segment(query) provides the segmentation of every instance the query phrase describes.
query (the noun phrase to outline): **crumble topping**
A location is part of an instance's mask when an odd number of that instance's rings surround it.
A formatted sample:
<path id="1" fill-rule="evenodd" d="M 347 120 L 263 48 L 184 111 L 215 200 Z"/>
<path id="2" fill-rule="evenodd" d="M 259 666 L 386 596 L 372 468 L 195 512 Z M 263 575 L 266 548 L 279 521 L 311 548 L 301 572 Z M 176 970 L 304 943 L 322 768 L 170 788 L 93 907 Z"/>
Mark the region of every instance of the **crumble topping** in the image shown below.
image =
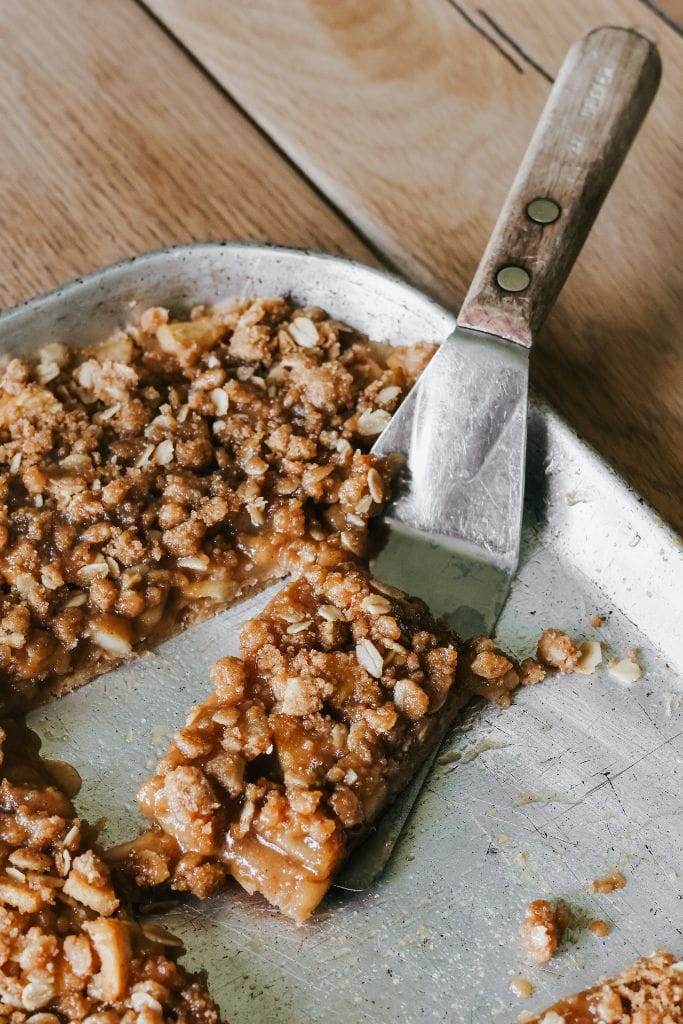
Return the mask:
<path id="1" fill-rule="evenodd" d="M 445 625 L 434 621 L 423 603 L 375 580 L 355 564 L 332 568 L 312 567 L 278 594 L 261 614 L 243 627 L 240 658 L 222 658 L 212 669 L 213 695 L 191 711 L 157 770 L 138 794 L 142 809 L 156 828 L 111 854 L 141 887 L 165 884 L 203 897 L 220 886 L 227 871 L 249 892 L 257 891 L 295 920 L 303 921 L 321 900 L 344 856 L 409 779 L 430 748 L 437 744 L 469 695 L 455 680 L 457 641 Z"/>
<path id="2" fill-rule="evenodd" d="M 511 706 L 511 693 L 520 686 L 534 685 L 544 679 L 547 673 L 543 665 L 530 656 L 520 663 L 497 647 L 492 639 L 484 636 L 474 636 L 465 644 L 460 663 L 459 674 L 465 687 L 472 693 L 494 701 L 503 707 Z"/>
<path id="3" fill-rule="evenodd" d="M 561 1000 L 543 1013 L 524 1015 L 525 1024 L 679 1024 L 683 1019 L 683 963 L 675 961 L 675 956 L 666 952 L 658 952 L 637 960 L 616 977 L 603 980 L 593 987 Z"/>
<path id="4" fill-rule="evenodd" d="M 549 961 L 557 951 L 569 921 L 569 912 L 567 907 L 561 900 L 554 903 L 544 899 L 535 899 L 528 906 L 520 930 L 520 938 L 531 963 L 541 964 Z"/>
<path id="5" fill-rule="evenodd" d="M 8 704 L 22 707 L 85 680 L 145 643 L 159 638 L 234 601 L 246 589 L 313 561 L 329 564 L 365 553 L 368 521 L 379 513 L 388 494 L 394 463 L 367 452 L 433 353 L 433 346 L 383 347 L 314 308 L 299 309 L 283 298 L 238 301 L 210 310 L 198 307 L 189 321 L 173 320 L 162 307 L 147 309 L 136 325 L 88 349 L 71 350 L 58 341 L 45 346 L 34 361 L 6 359 L 0 381 L 0 675 Z"/>
<path id="6" fill-rule="evenodd" d="M 570 674 L 574 671 L 582 656 L 582 652 L 568 634 L 556 628 L 547 628 L 541 635 L 538 642 L 537 655 L 539 661 L 549 668 L 555 668 L 566 674 Z"/>
<path id="7" fill-rule="evenodd" d="M 93 845 L 95 831 L 77 816 L 68 797 L 58 789 L 39 754 L 39 739 L 18 721 L 6 720 L 0 734 L 0 1015 L 12 1024 L 64 1024 L 70 1022 L 100 1024 L 220 1024 L 218 1011 L 206 990 L 203 976 L 189 974 L 170 958 L 182 948 L 180 941 L 158 925 L 139 924 L 124 914 L 108 868 Z"/>

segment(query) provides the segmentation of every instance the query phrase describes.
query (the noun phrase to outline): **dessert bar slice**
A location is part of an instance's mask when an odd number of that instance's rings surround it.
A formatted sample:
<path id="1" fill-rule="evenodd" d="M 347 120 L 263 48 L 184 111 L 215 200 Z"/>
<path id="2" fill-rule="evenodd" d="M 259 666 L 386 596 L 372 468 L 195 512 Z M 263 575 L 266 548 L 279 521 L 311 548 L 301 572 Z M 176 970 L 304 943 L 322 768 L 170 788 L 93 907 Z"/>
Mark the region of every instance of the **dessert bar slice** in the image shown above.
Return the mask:
<path id="1" fill-rule="evenodd" d="M 593 987 L 561 1000 L 541 1014 L 522 1014 L 519 1019 L 527 1024 L 680 1024 L 683 1019 L 683 966 L 671 953 L 659 952 L 639 959 L 616 977 L 603 980 Z"/>
<path id="2" fill-rule="evenodd" d="M 300 309 L 284 299 L 241 300 L 214 310 L 196 309 L 188 321 L 173 320 L 164 308 L 147 309 L 137 324 L 90 348 L 75 350 L 53 341 L 32 359 L 6 358 L 0 362 L 0 698 L 8 708 L 22 708 L 73 688 L 144 645 L 150 645 L 229 604 L 248 591 L 313 560 L 328 564 L 364 553 L 368 520 L 379 513 L 388 494 L 393 462 L 369 455 L 371 446 L 433 352 L 433 346 L 383 347 L 315 309 Z"/>
<path id="3" fill-rule="evenodd" d="M 76 774 L 66 766 L 41 761 L 38 738 L 19 721 L 6 720 L 0 732 L 0 1017 L 14 1024 L 60 1024 L 85 1021 L 101 1024 L 219 1024 L 219 1014 L 200 975 L 191 975 L 174 961 L 182 943 L 163 929 L 151 924 L 139 924 L 125 914 L 106 865 L 92 844 L 93 830 L 77 817 L 69 798 L 55 784 L 55 778 L 71 780 Z"/>
<path id="4" fill-rule="evenodd" d="M 332 568 L 311 567 L 277 595 L 260 615 L 246 625 L 241 636 L 241 658 L 223 658 L 213 668 L 214 693 L 192 711 L 152 778 L 144 784 L 138 796 L 143 811 L 154 823 L 154 829 L 114 854 L 140 886 L 166 885 L 202 896 L 219 887 L 228 872 L 250 893 L 257 892 L 298 922 L 305 920 L 323 897 L 343 859 L 411 777 L 430 749 L 438 743 L 468 695 L 456 684 L 457 640 L 444 624 L 433 621 L 424 603 L 378 582 L 354 563 Z"/>

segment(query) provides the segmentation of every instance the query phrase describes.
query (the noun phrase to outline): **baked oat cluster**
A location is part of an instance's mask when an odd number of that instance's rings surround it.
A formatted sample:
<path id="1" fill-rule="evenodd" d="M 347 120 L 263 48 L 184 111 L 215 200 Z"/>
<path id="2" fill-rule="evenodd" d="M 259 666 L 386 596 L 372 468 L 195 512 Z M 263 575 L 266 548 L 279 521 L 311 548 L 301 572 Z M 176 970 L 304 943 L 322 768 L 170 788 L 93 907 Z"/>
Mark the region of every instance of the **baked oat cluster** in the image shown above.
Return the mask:
<path id="1" fill-rule="evenodd" d="M 34 361 L 6 359 L 0 378 L 0 678 L 6 705 L 22 708 L 86 680 L 143 644 L 153 642 L 237 599 L 246 590 L 312 561 L 325 565 L 365 553 L 368 521 L 382 509 L 395 465 L 367 452 L 432 354 L 433 346 L 383 347 L 313 308 L 299 309 L 283 298 L 238 301 L 212 309 L 196 308 L 188 321 L 172 320 L 164 308 L 147 309 L 137 324 L 88 349 L 72 350 L 57 340 L 45 345 Z"/>
<path id="2" fill-rule="evenodd" d="M 465 643 L 459 666 L 459 676 L 463 685 L 470 693 L 495 702 L 504 708 L 510 706 L 512 693 L 521 686 L 535 685 L 546 677 L 548 670 L 555 667 L 529 656 L 520 663 L 511 655 L 501 650 L 490 637 L 474 636 Z"/>
<path id="3" fill-rule="evenodd" d="M 264 612 L 246 625 L 241 636 L 241 658 L 223 658 L 213 668 L 214 693 L 192 711 L 152 778 L 140 789 L 141 810 L 154 822 L 155 829 L 114 853 L 140 887 L 166 885 L 204 896 L 221 885 L 227 871 L 249 892 L 257 891 L 299 922 L 307 917 L 322 898 L 344 856 L 409 779 L 430 748 L 438 742 L 469 695 L 456 681 L 457 641 L 445 625 L 435 622 L 422 602 L 380 583 L 356 564 L 333 567 L 312 566 L 271 600 Z"/>
<path id="4" fill-rule="evenodd" d="M 164 929 L 150 924 L 139 924 L 125 914 L 107 866 L 93 846 L 94 830 L 78 818 L 68 797 L 54 783 L 51 766 L 40 759 L 38 738 L 17 721 L 6 720 L 0 731 L 1 754 L 0 809 L 0 1016 L 11 1024 L 64 1024 L 71 1021 L 95 1024 L 219 1024 L 219 1015 L 201 976 L 190 975 L 170 958 L 182 944 Z"/>
<path id="5" fill-rule="evenodd" d="M 683 1019 L 683 963 L 677 962 L 671 953 L 660 952 L 639 959 L 616 977 L 603 980 L 594 987 L 561 1000 L 541 1014 L 522 1014 L 518 1019 L 526 1024 L 680 1024 Z"/>

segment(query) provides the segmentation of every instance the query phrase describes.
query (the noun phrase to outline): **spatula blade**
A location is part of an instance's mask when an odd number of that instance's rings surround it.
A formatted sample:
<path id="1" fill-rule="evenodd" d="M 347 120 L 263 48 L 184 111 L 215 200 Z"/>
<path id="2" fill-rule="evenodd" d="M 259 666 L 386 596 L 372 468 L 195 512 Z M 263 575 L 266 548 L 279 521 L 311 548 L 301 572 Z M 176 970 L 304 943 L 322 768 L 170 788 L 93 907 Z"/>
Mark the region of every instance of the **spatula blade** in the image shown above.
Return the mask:
<path id="1" fill-rule="evenodd" d="M 457 328 L 432 360 L 415 387 L 373 447 L 376 454 L 401 453 L 406 460 L 397 495 L 387 514 L 388 539 L 374 565 L 377 577 L 423 598 L 435 615 L 444 617 L 463 635 L 491 631 L 518 563 L 524 484 L 528 382 L 528 350 L 490 335 Z"/>
<path id="2" fill-rule="evenodd" d="M 523 491 L 528 381 L 528 350 L 488 334 L 458 328 L 439 350 L 404 403 L 375 444 L 375 453 L 401 452 L 407 459 L 407 471 L 389 513 L 393 519 L 423 534 L 445 539 L 452 545 L 510 571 L 517 566 Z"/>
<path id="3" fill-rule="evenodd" d="M 435 615 L 446 619 L 463 638 L 478 633 L 491 633 L 504 603 L 518 562 L 524 483 L 528 374 L 528 351 L 487 334 L 458 329 L 443 345 L 373 448 L 378 455 L 399 452 L 407 458 L 397 494 L 386 516 L 388 539 L 373 564 L 373 573 L 380 579 L 423 598 Z M 436 748 L 408 788 L 380 820 L 377 827 L 337 877 L 336 886 L 353 891 L 365 890 L 381 875 L 438 752 Z"/>

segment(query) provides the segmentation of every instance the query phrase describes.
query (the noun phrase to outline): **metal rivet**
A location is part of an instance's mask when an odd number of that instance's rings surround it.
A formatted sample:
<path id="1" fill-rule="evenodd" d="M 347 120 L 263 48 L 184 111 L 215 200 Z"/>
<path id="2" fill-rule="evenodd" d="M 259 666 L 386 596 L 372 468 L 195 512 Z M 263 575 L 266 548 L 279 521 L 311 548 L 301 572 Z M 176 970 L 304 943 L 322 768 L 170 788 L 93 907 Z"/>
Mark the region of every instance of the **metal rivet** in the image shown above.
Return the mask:
<path id="1" fill-rule="evenodd" d="M 526 208 L 526 212 L 530 219 L 541 224 L 550 224 L 557 220 L 560 215 L 561 208 L 553 199 L 539 197 L 532 200 Z"/>
<path id="2" fill-rule="evenodd" d="M 531 280 L 531 275 L 524 268 L 517 266 L 509 265 L 501 268 L 496 275 L 496 280 L 500 288 L 506 291 L 513 292 L 519 292 L 525 289 L 529 284 Z"/>

